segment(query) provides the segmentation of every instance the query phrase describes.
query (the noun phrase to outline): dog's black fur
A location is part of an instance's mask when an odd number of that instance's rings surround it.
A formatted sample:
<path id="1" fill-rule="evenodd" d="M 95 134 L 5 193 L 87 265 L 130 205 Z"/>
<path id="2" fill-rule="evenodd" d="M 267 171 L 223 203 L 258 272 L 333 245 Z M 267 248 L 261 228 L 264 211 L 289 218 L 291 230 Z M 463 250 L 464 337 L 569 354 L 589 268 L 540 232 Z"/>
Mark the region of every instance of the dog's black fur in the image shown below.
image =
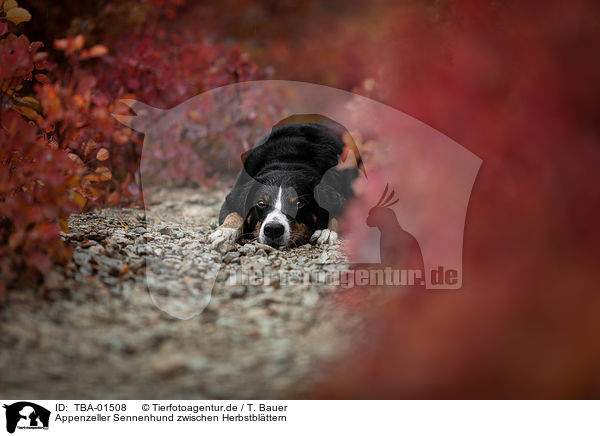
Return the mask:
<path id="1" fill-rule="evenodd" d="M 340 216 L 344 202 L 353 196 L 351 181 L 358 176 L 358 168 L 344 169 L 335 168 L 345 147 L 341 137 L 345 129 L 331 120 L 317 123 L 294 123 L 276 127 L 243 157 L 243 166 L 232 189 L 221 208 L 218 224 L 223 225 L 229 215 L 236 212 L 243 220 L 242 235 L 246 238 L 256 238 L 271 245 L 299 245 L 307 242 L 316 230 L 326 229 L 333 219 Z M 273 211 L 279 198 L 278 208 L 287 220 L 289 227 L 289 238 L 278 243 L 261 233 L 261 228 L 266 217 Z"/>

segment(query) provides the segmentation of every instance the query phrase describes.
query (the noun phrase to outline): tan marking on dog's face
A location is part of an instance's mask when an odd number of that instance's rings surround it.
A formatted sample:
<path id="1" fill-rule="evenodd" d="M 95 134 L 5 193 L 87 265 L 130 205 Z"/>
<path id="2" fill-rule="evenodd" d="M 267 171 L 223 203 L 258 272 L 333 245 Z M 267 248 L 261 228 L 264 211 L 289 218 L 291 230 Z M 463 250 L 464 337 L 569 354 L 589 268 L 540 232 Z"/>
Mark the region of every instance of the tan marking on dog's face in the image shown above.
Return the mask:
<path id="1" fill-rule="evenodd" d="M 226 217 L 223 223 L 220 227 L 227 228 L 237 229 L 241 229 L 243 226 L 243 219 L 240 215 L 235 212 L 232 212 Z"/>
<path id="2" fill-rule="evenodd" d="M 288 245 L 296 245 L 297 243 L 304 242 L 308 241 L 312 233 L 306 224 L 295 221 L 291 223 L 291 237 Z"/>
<path id="3" fill-rule="evenodd" d="M 260 230 L 262 223 L 262 221 L 258 221 L 255 226 L 254 231 L 253 229 L 252 234 L 254 238 L 258 238 L 259 236 Z"/>
<path id="4" fill-rule="evenodd" d="M 270 197 L 268 194 L 265 194 L 263 197 L 264 201 L 267 202 L 269 201 Z"/>
<path id="5" fill-rule="evenodd" d="M 295 204 L 297 202 L 298 198 L 299 197 L 293 196 L 295 197 L 291 197 L 289 200 L 290 204 Z"/>
<path id="6" fill-rule="evenodd" d="M 316 214 L 312 214 L 313 223 L 316 224 L 317 220 L 317 218 Z"/>

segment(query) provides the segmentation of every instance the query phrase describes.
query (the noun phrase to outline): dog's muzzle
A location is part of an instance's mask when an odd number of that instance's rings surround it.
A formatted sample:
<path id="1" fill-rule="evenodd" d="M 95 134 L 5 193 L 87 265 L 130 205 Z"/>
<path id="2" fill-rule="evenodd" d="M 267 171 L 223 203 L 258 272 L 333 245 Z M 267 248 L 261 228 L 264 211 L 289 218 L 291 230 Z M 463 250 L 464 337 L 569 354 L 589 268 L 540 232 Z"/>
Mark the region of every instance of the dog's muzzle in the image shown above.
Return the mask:
<path id="1" fill-rule="evenodd" d="M 270 223 L 265 223 L 263 231 L 264 233 L 264 242 L 269 245 L 276 247 L 283 245 L 285 245 L 284 237 L 285 231 L 284 225 L 278 222 L 268 222 Z"/>

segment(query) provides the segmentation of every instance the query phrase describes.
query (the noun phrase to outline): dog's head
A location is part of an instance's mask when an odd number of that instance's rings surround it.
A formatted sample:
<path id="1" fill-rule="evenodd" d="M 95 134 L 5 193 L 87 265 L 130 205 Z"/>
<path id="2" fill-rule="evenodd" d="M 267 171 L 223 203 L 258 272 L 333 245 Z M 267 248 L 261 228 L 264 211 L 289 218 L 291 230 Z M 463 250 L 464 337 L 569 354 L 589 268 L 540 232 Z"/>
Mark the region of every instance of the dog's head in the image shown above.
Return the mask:
<path id="1" fill-rule="evenodd" d="M 268 177 L 259 177 L 248 184 L 246 195 L 246 208 L 248 212 L 244 222 L 244 233 L 247 238 L 254 238 L 261 242 L 275 247 L 288 246 L 297 246 L 307 242 L 312 234 L 316 229 L 320 219 L 326 219 L 327 212 L 320 207 L 314 193 L 318 181 L 312 173 L 300 171 L 287 172 L 281 171 L 269 173 Z"/>

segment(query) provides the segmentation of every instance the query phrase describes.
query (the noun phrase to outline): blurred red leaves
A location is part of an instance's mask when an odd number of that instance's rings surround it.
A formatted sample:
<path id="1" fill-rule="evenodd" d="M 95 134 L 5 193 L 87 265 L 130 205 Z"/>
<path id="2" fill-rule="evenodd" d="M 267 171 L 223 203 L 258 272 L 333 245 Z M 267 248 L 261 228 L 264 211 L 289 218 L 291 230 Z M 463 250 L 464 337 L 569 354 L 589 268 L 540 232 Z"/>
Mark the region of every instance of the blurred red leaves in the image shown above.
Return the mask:
<path id="1" fill-rule="evenodd" d="M 54 263 L 65 264 L 69 258 L 69 251 L 60 238 L 59 230 L 68 231 L 66 220 L 71 212 L 106 204 L 130 204 L 140 201 L 139 163 L 141 151 L 141 136 L 116 121 L 111 114 L 129 110 L 115 104 L 120 98 L 133 98 L 162 107 L 171 107 L 207 89 L 236 81 L 263 77 L 259 70 L 238 47 L 219 46 L 205 39 L 204 30 L 197 27 L 181 29 L 171 24 L 177 17 L 177 10 L 186 2 L 178 0 L 106 3 L 94 31 L 106 34 L 101 43 L 87 44 L 88 35 L 80 33 L 63 37 L 54 36 L 47 44 L 53 48 L 53 63 L 48 63 L 48 53 L 40 51 L 43 42 L 30 42 L 26 35 L 16 35 L 28 15 L 14 0 L 2 0 L 0 14 L 0 83 L 1 163 L 3 168 L 0 193 L 0 265 L 1 291 L 19 278 L 32 279 L 47 273 Z M 180 159 L 187 154 L 194 154 L 188 144 L 181 148 L 171 147 L 176 158 L 195 174 L 194 183 L 205 183 L 211 180 L 210 171 L 201 159 Z M 160 170 L 160 175 L 166 183 L 178 182 L 182 169 L 168 166 Z"/>
<path id="2" fill-rule="evenodd" d="M 7 111 L 2 114 L 0 136 L 0 161 L 4 170 L 0 173 L 0 273 L 4 283 L 11 282 L 19 278 L 23 270 L 39 274 L 46 274 L 55 262 L 64 263 L 69 259 L 70 253 L 68 248 L 62 244 L 59 234 L 59 224 L 65 222 L 71 212 L 80 210 L 74 198 L 72 189 L 78 186 L 80 167 L 70 160 L 64 152 L 48 147 L 42 138 L 38 136 L 37 129 L 33 122 L 28 122 L 15 112 Z"/>
<path id="3" fill-rule="evenodd" d="M 375 313 L 370 341 L 345 359 L 317 395 L 327 398 L 597 398 L 600 392 L 600 341 L 600 297 L 597 281 L 600 199 L 598 180 L 600 161 L 600 137 L 597 103 L 600 99 L 599 59 L 591 54 L 600 50 L 600 30 L 593 19 L 600 11 L 592 1 L 525 3 L 458 1 L 446 3 L 444 8 L 416 2 L 389 9 L 383 38 L 363 53 L 366 66 L 384 92 L 380 95 L 390 104 L 428 123 L 484 159 L 471 196 L 465 229 L 463 287 L 460 291 L 409 292 Z M 392 184 L 398 177 L 392 172 L 380 175 Z"/>

